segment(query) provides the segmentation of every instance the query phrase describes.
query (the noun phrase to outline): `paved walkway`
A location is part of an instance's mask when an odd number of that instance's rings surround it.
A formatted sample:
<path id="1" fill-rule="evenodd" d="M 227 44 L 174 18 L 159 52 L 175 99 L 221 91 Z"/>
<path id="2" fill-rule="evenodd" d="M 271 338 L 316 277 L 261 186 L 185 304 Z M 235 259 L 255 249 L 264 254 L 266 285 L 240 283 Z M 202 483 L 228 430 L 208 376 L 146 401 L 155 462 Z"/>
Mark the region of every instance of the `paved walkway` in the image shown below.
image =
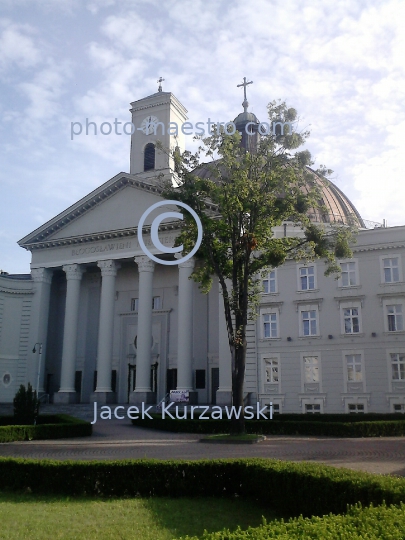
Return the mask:
<path id="1" fill-rule="evenodd" d="M 295 436 L 268 436 L 267 440 L 258 444 L 250 445 L 215 444 L 200 443 L 198 434 L 178 434 L 135 427 L 127 420 L 99 420 L 93 427 L 93 436 L 84 438 L 4 443 L 0 444 L 0 456 L 65 460 L 124 459 L 152 458 L 159 459 L 187 459 L 261 457 L 295 461 L 308 461 L 382 474 L 405 476 L 405 437 L 340 439 L 342 438 Z M 69 412 L 86 419 L 92 420 L 91 405 L 81 405 L 69 408 Z M 42 412 L 53 412 L 53 406 L 48 407 Z M 0 414 L 6 414 L 3 405 L 0 409 Z"/>

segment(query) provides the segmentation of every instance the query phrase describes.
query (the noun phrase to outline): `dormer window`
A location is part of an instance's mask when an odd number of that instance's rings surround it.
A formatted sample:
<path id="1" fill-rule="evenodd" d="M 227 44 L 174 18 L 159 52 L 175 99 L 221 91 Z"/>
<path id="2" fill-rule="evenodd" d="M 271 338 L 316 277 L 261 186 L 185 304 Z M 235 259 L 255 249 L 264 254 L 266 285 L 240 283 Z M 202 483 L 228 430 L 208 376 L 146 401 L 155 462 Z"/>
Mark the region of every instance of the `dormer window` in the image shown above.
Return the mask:
<path id="1" fill-rule="evenodd" d="M 149 143 L 145 146 L 144 153 L 144 171 L 152 170 L 155 169 L 155 146 L 153 143 Z"/>

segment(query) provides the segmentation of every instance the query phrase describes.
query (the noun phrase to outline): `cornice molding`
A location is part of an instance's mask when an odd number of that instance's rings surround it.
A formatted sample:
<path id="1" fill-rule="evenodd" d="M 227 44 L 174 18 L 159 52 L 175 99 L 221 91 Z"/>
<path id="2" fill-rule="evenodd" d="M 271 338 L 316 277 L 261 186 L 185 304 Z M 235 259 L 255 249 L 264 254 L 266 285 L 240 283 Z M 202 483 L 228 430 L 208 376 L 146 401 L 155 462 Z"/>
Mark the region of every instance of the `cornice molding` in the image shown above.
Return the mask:
<path id="1" fill-rule="evenodd" d="M 318 307 L 320 311 L 323 300 L 323 298 L 304 298 L 306 299 L 294 300 L 293 303 L 296 307 L 296 311 L 298 312 L 300 306 L 305 305 L 309 305 L 318 304 Z"/>
<path id="2" fill-rule="evenodd" d="M 30 295 L 34 294 L 35 291 L 31 289 L 10 289 L 0 286 L 0 292 L 10 294 Z"/>
<path id="3" fill-rule="evenodd" d="M 152 310 L 152 317 L 155 315 L 165 315 L 169 314 L 174 310 L 171 308 L 167 309 L 155 310 Z M 123 312 L 118 314 L 118 316 L 123 317 L 128 317 L 133 316 L 137 317 L 139 314 L 139 312 L 131 311 L 129 312 Z"/>
<path id="4" fill-rule="evenodd" d="M 390 249 L 401 249 L 405 248 L 405 243 L 397 244 L 390 244 L 386 243 L 384 244 L 377 244 L 379 245 L 374 244 L 369 246 L 362 246 L 351 247 L 351 249 L 353 253 L 362 252 L 374 251 Z"/>
<path id="5" fill-rule="evenodd" d="M 367 296 L 363 295 L 346 295 L 344 296 L 334 297 L 335 302 L 336 301 L 338 309 L 340 308 L 340 304 L 347 302 L 360 302 L 362 308 L 363 306 L 365 297 Z"/>
<path id="6" fill-rule="evenodd" d="M 43 249 L 57 247 L 62 247 L 101 241 L 115 239 L 127 239 L 132 238 L 137 239 L 138 226 L 131 228 L 87 234 L 34 243 L 24 246 L 27 250 L 31 251 L 39 249 Z M 180 230 L 179 226 L 179 222 L 167 222 L 160 225 L 158 230 L 163 232 Z M 146 233 L 150 232 L 150 226 L 144 226 L 142 230 Z"/>

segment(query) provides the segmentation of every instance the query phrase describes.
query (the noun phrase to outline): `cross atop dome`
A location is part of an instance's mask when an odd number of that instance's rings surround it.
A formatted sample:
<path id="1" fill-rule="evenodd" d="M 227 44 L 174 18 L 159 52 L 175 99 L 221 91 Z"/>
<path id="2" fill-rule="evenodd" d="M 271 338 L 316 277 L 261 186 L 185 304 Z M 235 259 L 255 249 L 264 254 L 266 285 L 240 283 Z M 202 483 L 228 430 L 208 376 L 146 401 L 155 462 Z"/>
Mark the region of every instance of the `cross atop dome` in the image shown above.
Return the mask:
<path id="1" fill-rule="evenodd" d="M 243 87 L 244 89 L 244 100 L 242 104 L 243 108 L 244 108 L 244 112 L 247 112 L 247 107 L 248 109 L 249 104 L 247 100 L 246 92 L 246 88 L 249 84 L 253 84 L 253 81 L 248 82 L 246 81 L 246 77 L 243 78 L 243 83 L 242 83 L 236 86 L 239 87 Z"/>

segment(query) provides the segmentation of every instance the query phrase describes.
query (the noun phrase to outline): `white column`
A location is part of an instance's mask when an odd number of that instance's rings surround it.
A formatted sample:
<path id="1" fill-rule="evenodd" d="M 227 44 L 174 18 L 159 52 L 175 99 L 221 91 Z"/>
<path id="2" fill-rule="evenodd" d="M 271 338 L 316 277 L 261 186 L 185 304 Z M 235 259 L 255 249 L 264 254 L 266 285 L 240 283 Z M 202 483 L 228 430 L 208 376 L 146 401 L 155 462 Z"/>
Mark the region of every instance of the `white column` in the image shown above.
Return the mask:
<path id="1" fill-rule="evenodd" d="M 189 279 L 193 271 L 195 260 L 192 258 L 185 262 L 179 265 L 179 278 L 178 301 L 178 341 L 177 364 L 177 390 L 183 390 L 191 392 L 193 389 L 193 373 L 192 369 L 193 351 L 193 281 Z"/>
<path id="2" fill-rule="evenodd" d="M 101 290 L 99 324 L 97 358 L 97 386 L 96 390 L 92 395 L 90 399 L 102 403 L 112 402 L 115 401 L 115 395 L 112 391 L 111 386 L 112 359 L 113 347 L 113 341 L 115 294 L 115 285 L 117 272 L 121 265 L 113 260 L 107 260 L 96 263 L 101 270 L 102 281 Z"/>
<path id="3" fill-rule="evenodd" d="M 219 283 L 219 302 L 218 306 L 219 312 L 219 388 L 216 394 L 216 401 L 217 405 L 231 405 L 232 399 L 232 372 L 231 357 L 224 308 L 224 304 L 221 285 Z M 230 283 L 227 290 L 230 291 Z"/>
<path id="4" fill-rule="evenodd" d="M 64 327 L 62 360 L 61 381 L 60 391 L 54 397 L 55 403 L 72 403 L 77 401 L 75 390 L 76 351 L 77 349 L 77 333 L 79 313 L 80 290 L 82 275 L 84 270 L 78 264 L 64 265 L 62 270 L 66 273 L 67 285 Z"/>
<path id="5" fill-rule="evenodd" d="M 31 275 L 35 285 L 33 303 L 31 314 L 31 321 L 30 338 L 32 342 L 29 346 L 29 352 L 33 349 L 35 344 L 36 353 L 33 353 L 32 369 L 29 375 L 29 381 L 38 393 L 44 393 L 44 381 L 46 353 L 47 335 L 49 314 L 50 296 L 51 286 L 53 271 L 45 268 L 31 269 Z M 38 374 L 39 369 L 39 388 L 37 388 Z"/>
<path id="6" fill-rule="evenodd" d="M 135 257 L 135 261 L 138 265 L 139 283 L 138 317 L 137 334 L 136 369 L 136 384 L 135 391 L 130 397 L 131 402 L 139 403 L 143 402 L 148 403 L 152 403 L 156 400 L 155 395 L 151 390 L 150 382 L 151 374 L 151 353 L 152 331 L 152 313 L 153 291 L 153 275 L 155 263 L 146 256 Z"/>

